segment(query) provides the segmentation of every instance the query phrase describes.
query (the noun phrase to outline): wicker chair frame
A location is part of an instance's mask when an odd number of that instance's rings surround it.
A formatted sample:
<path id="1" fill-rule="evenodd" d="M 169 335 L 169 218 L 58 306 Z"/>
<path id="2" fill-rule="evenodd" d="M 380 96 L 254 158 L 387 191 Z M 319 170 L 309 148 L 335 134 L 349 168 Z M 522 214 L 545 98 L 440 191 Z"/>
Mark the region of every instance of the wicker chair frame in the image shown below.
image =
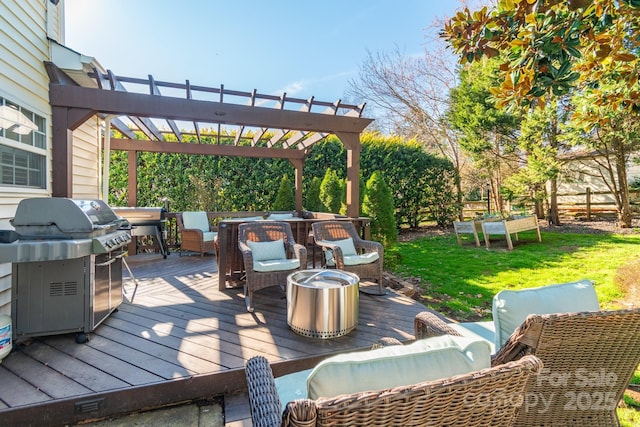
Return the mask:
<path id="1" fill-rule="evenodd" d="M 482 426 L 510 426 L 514 424 L 517 406 L 523 403 L 523 391 L 530 377 L 542 370 L 542 362 L 534 356 L 526 356 L 517 361 L 471 373 L 438 380 L 381 390 L 349 394 L 315 400 L 303 399 L 288 402 L 284 411 L 281 415 L 281 405 L 269 363 L 263 356 L 255 356 L 246 363 L 246 373 L 251 411 L 254 427 L 295 426 L 461 426 L 469 427 Z"/>
<path id="2" fill-rule="evenodd" d="M 518 412 L 517 426 L 619 426 L 616 407 L 640 362 L 640 308 L 628 310 L 587 312 L 541 315 L 530 315 L 492 358 L 492 365 L 496 366 L 519 359 L 525 355 L 534 355 L 540 358 L 544 364 L 544 372 L 537 378 L 531 378 L 527 385 L 527 395 L 539 403 L 535 406 L 523 406 Z M 423 338 L 445 334 L 461 335 L 438 316 L 428 312 L 424 312 L 415 317 L 415 338 Z"/>
<path id="3" fill-rule="evenodd" d="M 323 251 L 332 250 L 336 268 L 356 274 L 361 279 L 374 279 L 378 284 L 378 295 L 385 295 L 383 280 L 383 262 L 384 252 L 382 244 L 378 242 L 366 240 L 362 239 L 358 234 L 353 223 L 349 221 L 323 221 L 313 223 L 312 227 L 315 244 L 322 247 Z M 354 265 L 345 265 L 343 259 L 342 251 L 339 246 L 331 243 L 333 241 L 346 239 L 351 238 L 358 253 L 364 253 L 377 252 L 379 256 L 378 260 L 368 264 Z"/>
<path id="4" fill-rule="evenodd" d="M 217 239 L 213 241 L 203 241 L 203 232 L 199 229 L 189 229 L 185 228 L 181 212 L 176 215 L 177 225 L 180 233 L 181 239 L 179 255 L 182 256 L 182 251 L 189 251 L 198 252 L 201 257 L 207 252 L 213 252 L 217 259 L 218 248 Z M 212 227 L 209 231 L 216 231 L 216 229 Z"/>
<path id="5" fill-rule="evenodd" d="M 290 225 L 286 222 L 270 221 L 255 221 L 240 224 L 238 228 L 238 246 L 242 254 L 246 277 L 244 285 L 245 303 L 248 312 L 254 312 L 252 301 L 254 292 L 272 286 L 280 286 L 284 289 L 288 275 L 295 271 L 306 268 L 307 251 L 305 246 L 295 242 Z M 261 272 L 253 270 L 253 254 L 246 241 L 263 242 L 274 241 L 283 238 L 287 259 L 296 258 L 300 260 L 300 267 L 295 270 Z"/>

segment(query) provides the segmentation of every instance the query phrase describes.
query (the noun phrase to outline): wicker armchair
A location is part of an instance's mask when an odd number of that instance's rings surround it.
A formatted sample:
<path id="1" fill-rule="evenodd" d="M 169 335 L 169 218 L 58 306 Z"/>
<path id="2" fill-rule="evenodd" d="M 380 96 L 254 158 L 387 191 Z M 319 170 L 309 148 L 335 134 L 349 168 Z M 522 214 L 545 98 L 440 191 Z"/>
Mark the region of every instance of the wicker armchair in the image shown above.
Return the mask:
<path id="1" fill-rule="evenodd" d="M 281 404 L 269 362 L 262 356 L 255 356 L 246 363 L 247 384 L 254 427 L 295 426 L 446 426 L 507 426 L 514 425 L 515 414 L 525 386 L 530 377 L 542 370 L 542 363 L 535 356 L 526 356 L 517 361 L 463 375 L 388 389 L 347 394 L 329 398 L 295 400 L 287 403 L 284 413 L 281 412 Z"/>
<path id="2" fill-rule="evenodd" d="M 210 225 L 206 212 L 202 211 L 196 212 L 185 212 L 177 214 L 176 221 L 180 232 L 181 240 L 179 255 L 182 256 L 182 251 L 191 251 L 198 252 L 201 257 L 207 252 L 214 252 L 217 258 L 217 232 Z"/>
<path id="3" fill-rule="evenodd" d="M 518 411 L 517 426 L 619 426 L 616 407 L 640 362 L 640 309 L 629 310 L 584 312 L 538 315 L 531 315 L 511 336 L 492 358 L 492 365 L 497 366 L 520 359 L 525 355 L 534 355 L 540 358 L 544 364 L 544 369 L 538 377 L 529 379 L 525 393 L 532 398 Z M 415 319 L 415 338 L 423 338 L 445 334 L 462 335 L 433 313 L 422 312 Z"/>
<path id="4" fill-rule="evenodd" d="M 238 228 L 238 245 L 243 257 L 246 278 L 244 286 L 245 301 L 248 312 L 253 312 L 252 300 L 254 292 L 270 286 L 279 286 L 284 287 L 288 275 L 297 270 L 306 268 L 306 247 L 295 242 L 290 225 L 286 222 L 268 221 L 256 221 L 240 224 Z M 281 255 L 276 258 L 267 258 L 260 260 L 255 256 L 254 251 L 250 246 L 254 243 L 274 242 L 283 239 L 284 250 L 283 254 L 285 258 L 279 259 Z M 253 261 L 265 262 L 269 265 L 258 265 Z M 256 270 L 259 266 L 261 271 Z M 297 262 L 293 263 L 294 258 Z"/>
<path id="5" fill-rule="evenodd" d="M 333 267 L 356 274 L 361 279 L 374 279 L 378 284 L 378 294 L 381 295 L 385 294 L 382 277 L 383 269 L 383 258 L 384 254 L 383 247 L 379 242 L 364 240 L 358 234 L 353 223 L 349 221 L 320 221 L 312 224 L 312 227 L 315 244 L 322 247 L 328 267 Z M 353 263 L 345 262 L 344 248 L 338 243 L 346 239 L 352 239 L 356 253 L 356 257 L 349 257 L 351 258 L 366 257 L 375 253 L 377 257 L 372 257 L 373 261 L 369 261 Z"/>

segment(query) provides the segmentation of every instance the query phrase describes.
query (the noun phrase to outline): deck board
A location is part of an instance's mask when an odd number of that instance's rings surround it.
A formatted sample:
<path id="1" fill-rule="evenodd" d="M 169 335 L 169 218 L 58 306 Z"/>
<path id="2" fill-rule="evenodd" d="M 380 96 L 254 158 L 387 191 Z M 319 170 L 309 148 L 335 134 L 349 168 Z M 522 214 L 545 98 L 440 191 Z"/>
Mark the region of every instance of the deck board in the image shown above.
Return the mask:
<path id="1" fill-rule="evenodd" d="M 6 367 L 22 379 L 32 384 L 37 384 L 41 391 L 45 393 L 52 398 L 65 398 L 77 395 L 92 393 L 91 389 L 86 387 L 74 380 L 57 371 L 51 367 L 43 364 L 39 361 L 23 353 L 21 358 L 12 358 L 5 361 Z M 40 381 L 40 378 L 47 378 L 46 382 Z"/>
<path id="2" fill-rule="evenodd" d="M 286 295 L 276 286 L 256 292 L 254 296 L 255 313 L 246 312 L 242 288 L 218 290 L 218 274 L 214 258 L 172 254 L 166 259 L 156 254 L 140 254 L 126 259 L 133 276 L 124 268 L 124 302 L 92 332 L 87 343 L 78 345 L 73 334 L 37 337 L 15 346 L 14 350 L 0 365 L 0 417 L 8 422 L 29 425 L 31 418 L 45 410 L 59 424 L 115 413 L 138 403 L 147 407 L 192 399 L 205 396 L 241 393 L 244 387 L 243 365 L 250 357 L 260 354 L 268 358 L 279 372 L 313 366 L 319 359 L 335 353 L 367 348 L 381 336 L 390 336 L 404 341 L 413 339 L 413 319 L 418 312 L 425 310 L 424 306 L 391 290 L 385 296 L 373 296 L 360 292 L 359 322 L 357 328 L 346 336 L 325 340 L 303 337 L 293 332 L 286 323 Z M 100 409 L 86 415 L 77 413 L 77 405 L 93 399 Z M 229 410 L 235 414 L 238 409 L 231 404 Z"/>
<path id="3" fill-rule="evenodd" d="M 127 387 L 131 384 L 118 378 L 109 370 L 113 365 L 107 364 L 102 353 L 92 352 L 90 346 L 78 345 L 71 336 L 62 336 L 31 344 L 19 350 L 26 353 L 60 373 L 95 392 Z M 125 366 L 129 368 L 129 364 Z"/>

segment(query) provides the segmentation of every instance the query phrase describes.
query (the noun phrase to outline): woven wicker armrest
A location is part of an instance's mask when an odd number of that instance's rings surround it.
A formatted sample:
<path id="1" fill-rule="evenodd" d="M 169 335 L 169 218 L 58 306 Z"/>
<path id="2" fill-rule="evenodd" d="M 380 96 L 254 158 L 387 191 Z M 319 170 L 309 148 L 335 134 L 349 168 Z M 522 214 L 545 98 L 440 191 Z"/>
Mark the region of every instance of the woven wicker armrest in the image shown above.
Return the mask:
<path id="1" fill-rule="evenodd" d="M 179 232 L 181 233 L 181 238 L 182 246 L 186 248 L 199 248 L 203 240 L 203 234 L 202 230 L 198 229 L 183 229 Z"/>
<path id="2" fill-rule="evenodd" d="M 292 250 L 291 251 L 294 257 L 300 260 L 300 265 L 304 267 L 305 265 L 306 267 L 307 250 L 305 246 L 301 244 L 297 243 L 296 243 L 290 246 Z"/>
<path id="3" fill-rule="evenodd" d="M 243 262 L 244 260 L 245 265 L 253 265 L 253 254 L 251 250 L 248 245 L 247 245 L 243 242 L 239 242 L 238 245 L 240 251 L 243 257 Z"/>
<path id="4" fill-rule="evenodd" d="M 414 320 L 414 330 L 415 338 L 418 339 L 426 338 L 444 335 L 462 336 L 459 332 L 450 327 L 446 322 L 436 315 L 427 311 L 417 314 Z"/>
<path id="5" fill-rule="evenodd" d="M 266 358 L 262 356 L 256 356 L 247 361 L 245 368 L 252 419 L 254 427 L 273 427 L 281 425 L 281 405 L 272 371 Z"/>
<path id="6" fill-rule="evenodd" d="M 299 399 L 287 403 L 282 418 L 282 426 L 303 427 L 316 426 L 317 422 L 317 413 L 315 401 L 308 399 Z"/>
<path id="7" fill-rule="evenodd" d="M 521 326 L 520 325 L 496 353 L 492 357 L 492 366 L 496 366 L 505 363 L 520 359 L 523 355 L 531 354 L 536 342 L 538 341 L 543 325 L 543 317 L 535 315 L 530 315 Z"/>
<path id="8" fill-rule="evenodd" d="M 402 342 L 395 338 L 389 337 L 381 337 L 372 345 L 372 349 L 383 348 L 383 347 L 394 346 L 399 346 L 403 345 Z"/>
<path id="9" fill-rule="evenodd" d="M 381 243 L 373 241 L 369 241 L 360 239 L 359 241 L 354 241 L 354 245 L 359 253 L 361 249 L 364 253 L 378 252 L 379 256 L 383 254 L 383 247 Z"/>
<path id="10" fill-rule="evenodd" d="M 342 249 L 339 245 L 335 244 L 330 241 L 325 241 L 315 240 L 315 244 L 323 248 L 323 250 L 331 250 L 333 253 L 333 259 L 336 264 L 336 268 L 340 269 L 344 269 L 343 254 Z"/>

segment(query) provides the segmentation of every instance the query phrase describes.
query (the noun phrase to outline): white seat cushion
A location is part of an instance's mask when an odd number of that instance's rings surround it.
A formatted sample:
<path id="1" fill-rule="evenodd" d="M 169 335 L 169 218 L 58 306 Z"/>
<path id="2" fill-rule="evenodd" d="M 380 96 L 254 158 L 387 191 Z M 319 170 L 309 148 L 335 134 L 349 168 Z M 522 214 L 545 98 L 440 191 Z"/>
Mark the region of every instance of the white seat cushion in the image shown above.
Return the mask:
<path id="1" fill-rule="evenodd" d="M 279 260 L 286 259 L 286 255 L 283 238 L 274 241 L 256 242 L 248 240 L 246 243 L 251 250 L 254 262 L 259 261 Z"/>
<path id="2" fill-rule="evenodd" d="M 352 255 L 343 257 L 343 261 L 345 265 L 354 265 L 369 264 L 379 259 L 379 254 L 376 252 L 369 252 L 371 253 L 366 253 L 359 255 Z"/>
<path id="3" fill-rule="evenodd" d="M 203 232 L 203 241 L 205 242 L 212 241 L 216 241 L 218 233 L 216 232 Z"/>
<path id="4" fill-rule="evenodd" d="M 543 314 L 564 313 L 586 311 L 596 311 L 600 310 L 598 299 L 592 281 L 588 280 L 582 280 L 574 282 L 564 283 L 514 291 L 504 290 L 495 295 L 493 299 L 493 320 L 495 324 L 495 345 L 496 349 L 500 348 L 510 336 L 526 319 L 531 314 Z"/>
<path id="5" fill-rule="evenodd" d="M 198 211 L 194 212 L 187 211 L 182 213 L 183 224 L 186 229 L 198 229 L 204 232 L 210 232 L 210 227 L 206 212 L 202 211 Z"/>
<path id="6" fill-rule="evenodd" d="M 314 400 L 320 397 L 332 397 L 343 394 L 382 389 L 434 380 L 471 372 L 490 367 L 490 346 L 486 341 L 446 335 L 437 337 L 419 340 L 409 345 L 386 347 L 368 351 L 343 354 L 328 358 L 318 364 L 307 378 L 307 393 L 309 398 Z"/>
<path id="7" fill-rule="evenodd" d="M 280 259 L 276 260 L 254 261 L 253 266 L 254 271 L 264 272 L 293 270 L 300 267 L 300 260 L 296 258 L 291 259 Z"/>

